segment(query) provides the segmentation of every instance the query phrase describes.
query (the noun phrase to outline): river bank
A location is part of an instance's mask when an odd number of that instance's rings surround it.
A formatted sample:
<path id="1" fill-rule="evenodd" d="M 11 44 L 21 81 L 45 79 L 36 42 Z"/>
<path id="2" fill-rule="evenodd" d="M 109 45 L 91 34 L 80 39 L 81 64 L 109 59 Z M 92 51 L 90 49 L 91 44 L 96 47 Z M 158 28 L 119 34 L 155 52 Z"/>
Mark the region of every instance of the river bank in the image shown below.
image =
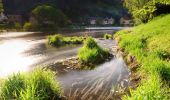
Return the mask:
<path id="1" fill-rule="evenodd" d="M 147 98 L 149 100 L 158 99 L 165 100 L 169 100 L 170 96 L 169 91 L 170 83 L 170 58 L 170 47 L 169 43 L 170 39 L 170 34 L 168 27 L 169 27 L 170 15 L 165 15 L 167 16 L 161 16 L 156 18 L 150 22 L 146 24 L 140 25 L 136 27 L 129 31 L 130 30 L 124 30 L 117 33 L 115 37 L 118 41 L 119 46 L 121 51 L 123 51 L 123 54 L 131 71 L 131 79 L 132 84 L 134 84 L 130 89 L 130 95 L 127 95 L 122 98 L 125 100 L 130 100 L 135 99 L 142 100 Z"/>

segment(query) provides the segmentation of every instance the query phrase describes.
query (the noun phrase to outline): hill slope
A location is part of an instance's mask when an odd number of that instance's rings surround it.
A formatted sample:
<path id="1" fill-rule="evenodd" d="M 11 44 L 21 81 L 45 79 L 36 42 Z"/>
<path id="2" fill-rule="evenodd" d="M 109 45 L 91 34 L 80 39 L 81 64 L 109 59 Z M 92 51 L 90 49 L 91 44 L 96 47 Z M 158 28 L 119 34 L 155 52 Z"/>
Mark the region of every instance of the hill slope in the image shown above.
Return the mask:
<path id="1" fill-rule="evenodd" d="M 143 99 L 152 100 L 158 99 L 161 100 L 169 100 L 170 98 L 170 46 L 170 29 L 169 31 L 170 25 L 170 15 L 165 15 L 167 16 L 160 16 L 156 18 L 150 22 L 149 23 L 140 25 L 134 28 L 130 31 L 124 30 L 117 33 L 115 37 L 118 39 L 119 37 L 119 44 L 120 48 L 122 48 L 126 54 L 126 55 L 130 56 L 134 60 L 127 60 L 128 63 L 132 63 L 131 65 L 135 64 L 133 63 L 138 63 L 138 65 L 134 67 L 135 66 L 128 66 L 131 68 L 132 74 L 135 74 L 135 76 L 140 76 L 141 80 L 141 85 L 140 83 L 136 90 L 131 90 L 132 97 L 125 97 L 125 100 L 129 99 L 130 100 L 145 100 Z M 135 61 L 134 59 L 133 56 L 134 58 L 135 56 Z"/>

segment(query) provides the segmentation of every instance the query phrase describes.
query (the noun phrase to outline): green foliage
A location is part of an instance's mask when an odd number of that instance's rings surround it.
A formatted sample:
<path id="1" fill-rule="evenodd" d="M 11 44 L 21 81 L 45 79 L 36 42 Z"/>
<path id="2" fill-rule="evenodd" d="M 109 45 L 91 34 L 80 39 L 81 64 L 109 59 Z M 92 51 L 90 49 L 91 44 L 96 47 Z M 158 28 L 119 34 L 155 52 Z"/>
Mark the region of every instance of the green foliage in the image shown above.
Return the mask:
<path id="1" fill-rule="evenodd" d="M 143 99 L 150 100 L 168 100 L 168 98 L 164 96 L 165 95 L 160 92 L 164 90 L 161 90 L 161 86 L 160 81 L 156 76 L 151 76 L 149 80 L 148 78 L 148 80 L 143 82 L 142 86 L 139 86 L 136 91 L 132 90 L 130 91 L 132 95 L 131 97 L 127 96 L 123 97 L 123 100 L 145 100 Z"/>
<path id="2" fill-rule="evenodd" d="M 52 36 L 48 36 L 48 44 L 55 46 L 61 46 L 62 44 L 63 36 L 59 34 Z"/>
<path id="3" fill-rule="evenodd" d="M 19 98 L 20 92 L 24 87 L 24 80 L 25 82 L 24 77 L 25 76 L 18 74 L 16 75 L 15 75 L 11 77 L 10 77 L 4 82 L 4 86 L 2 86 L 2 96 L 1 94 L 2 98 L 7 99 L 12 99 L 13 98 L 14 99 Z"/>
<path id="4" fill-rule="evenodd" d="M 28 22 L 26 22 L 23 27 L 24 30 L 26 31 L 30 31 L 34 30 L 34 27 L 32 23 Z"/>
<path id="5" fill-rule="evenodd" d="M 95 40 L 91 37 L 89 37 L 89 39 L 88 37 L 84 43 L 84 47 L 91 49 L 95 48 L 99 48 L 99 47 Z"/>
<path id="6" fill-rule="evenodd" d="M 10 77 L 6 80 L 5 81 L 3 85 L 1 91 L 2 89 L 1 97 L 0 99 L 7 100 L 13 99 L 22 100 L 46 100 L 61 99 L 62 93 L 61 87 L 57 81 L 55 81 L 55 75 L 52 71 L 48 70 L 40 69 L 36 69 L 35 71 L 30 73 L 31 74 L 17 74 Z"/>
<path id="7" fill-rule="evenodd" d="M 0 0 L 0 13 L 4 11 L 4 9 L 3 5 L 2 0 Z"/>
<path id="8" fill-rule="evenodd" d="M 104 37 L 106 39 L 113 39 L 113 36 L 110 34 L 105 34 Z"/>
<path id="9" fill-rule="evenodd" d="M 17 22 L 17 23 L 14 24 L 15 28 L 18 30 L 22 29 L 22 25 L 21 24 Z"/>
<path id="10" fill-rule="evenodd" d="M 16 29 L 14 25 L 12 24 L 0 24 L 0 30 L 9 30 Z"/>
<path id="11" fill-rule="evenodd" d="M 55 35 L 48 36 L 48 44 L 50 44 L 50 45 L 58 47 L 63 45 L 76 44 L 82 44 L 84 40 L 84 38 L 82 37 L 76 37 L 78 36 L 70 37 L 65 37 L 59 34 Z"/>
<path id="12" fill-rule="evenodd" d="M 137 61 L 141 66 L 138 71 L 143 74 L 145 75 L 146 79 L 142 79 L 142 84 L 135 90 L 131 90 L 131 96 L 126 96 L 125 95 L 124 100 L 141 100 L 145 99 L 150 100 L 169 100 L 170 96 L 169 92 L 167 91 L 170 91 L 170 64 L 169 60 L 170 56 L 170 33 L 169 29 L 170 25 L 170 15 L 165 15 L 167 16 L 161 16 L 156 18 L 150 22 L 149 23 L 140 25 L 136 27 L 131 31 L 124 30 L 117 33 L 115 37 L 119 37 L 120 41 L 119 42 L 119 46 L 125 50 L 125 52 L 127 52 L 135 56 L 137 60 Z"/>
<path id="13" fill-rule="evenodd" d="M 64 27 L 68 24 L 68 20 L 65 14 L 61 11 L 51 6 L 45 5 L 41 5 L 43 6 L 39 6 L 34 9 L 33 9 L 32 13 L 34 17 L 38 22 L 38 25 L 37 25 L 41 30 L 41 28 L 52 29 L 57 29 L 59 27 Z"/>
<path id="14" fill-rule="evenodd" d="M 92 65 L 99 64 L 105 61 L 110 55 L 108 51 L 104 50 L 100 47 L 99 47 L 95 41 L 92 37 L 90 37 L 84 42 L 84 46 L 79 50 L 78 55 L 79 60 L 84 64 L 89 65 Z M 90 67 L 92 66 L 88 66 Z"/>
<path id="15" fill-rule="evenodd" d="M 170 1 L 168 0 L 125 0 L 124 3 L 124 5 L 128 8 L 130 12 L 133 16 L 136 23 L 137 24 L 143 23 L 147 23 L 148 21 L 152 19 L 159 14 L 156 14 L 157 10 L 159 10 L 157 6 L 158 5 L 160 5 L 165 6 L 170 5 Z"/>

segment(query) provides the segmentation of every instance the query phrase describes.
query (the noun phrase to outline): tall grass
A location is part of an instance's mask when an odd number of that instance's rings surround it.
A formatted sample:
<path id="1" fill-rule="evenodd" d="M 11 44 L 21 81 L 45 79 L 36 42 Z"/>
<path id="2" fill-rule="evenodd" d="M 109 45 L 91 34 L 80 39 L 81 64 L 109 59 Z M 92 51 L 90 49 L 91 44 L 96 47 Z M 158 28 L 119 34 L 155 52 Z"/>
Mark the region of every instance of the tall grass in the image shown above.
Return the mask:
<path id="1" fill-rule="evenodd" d="M 58 100 L 62 98 L 62 90 L 59 83 L 55 80 L 55 73 L 49 70 L 40 69 L 36 69 L 36 70 L 30 73 L 24 74 L 16 74 L 10 77 L 6 80 L 2 86 L 1 97 L 2 100 L 15 100 L 13 99 L 22 100 L 56 100 L 56 99 Z"/>
<path id="2" fill-rule="evenodd" d="M 131 96 L 126 96 L 125 95 L 124 100 L 130 99 L 128 100 L 169 100 L 170 98 L 170 29 L 169 31 L 170 25 L 170 15 L 165 15 L 167 16 L 161 16 L 156 18 L 150 22 L 149 23 L 140 25 L 134 28 L 130 31 L 124 30 L 117 33 L 115 37 L 120 39 L 119 40 L 119 45 L 123 50 L 124 48 L 124 52 L 134 55 L 137 60 L 137 62 L 141 65 L 139 69 L 138 68 L 138 73 L 141 73 L 145 78 L 142 79 L 142 82 L 140 86 L 135 90 L 131 90 Z"/>
<path id="3" fill-rule="evenodd" d="M 91 64 L 93 65 L 101 63 L 105 61 L 109 56 L 110 55 L 108 51 L 104 50 L 100 47 L 98 45 L 95 40 L 91 37 L 90 37 L 84 42 L 84 46 L 79 50 L 78 55 L 79 60 L 83 63 L 87 65 L 91 65 Z"/>

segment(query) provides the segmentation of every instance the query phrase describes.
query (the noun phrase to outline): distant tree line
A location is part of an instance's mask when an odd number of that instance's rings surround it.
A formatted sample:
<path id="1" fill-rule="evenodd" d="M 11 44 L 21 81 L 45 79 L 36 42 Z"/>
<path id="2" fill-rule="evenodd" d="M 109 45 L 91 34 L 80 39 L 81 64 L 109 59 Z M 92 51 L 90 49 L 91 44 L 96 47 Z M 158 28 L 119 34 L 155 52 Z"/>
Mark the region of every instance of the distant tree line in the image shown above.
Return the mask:
<path id="1" fill-rule="evenodd" d="M 121 0 L 3 0 L 4 2 L 4 10 L 6 14 L 24 14 L 24 17 L 27 21 L 28 17 L 25 17 L 25 15 L 29 15 L 29 14 L 32 10 L 34 8 L 39 5 L 44 5 L 44 4 L 53 6 L 54 7 L 61 10 L 64 14 L 68 16 L 68 17 L 73 23 L 77 23 L 81 21 L 82 17 L 84 19 L 88 17 L 114 17 L 118 18 L 122 17 L 123 14 L 127 14 L 127 10 L 124 10 Z"/>

